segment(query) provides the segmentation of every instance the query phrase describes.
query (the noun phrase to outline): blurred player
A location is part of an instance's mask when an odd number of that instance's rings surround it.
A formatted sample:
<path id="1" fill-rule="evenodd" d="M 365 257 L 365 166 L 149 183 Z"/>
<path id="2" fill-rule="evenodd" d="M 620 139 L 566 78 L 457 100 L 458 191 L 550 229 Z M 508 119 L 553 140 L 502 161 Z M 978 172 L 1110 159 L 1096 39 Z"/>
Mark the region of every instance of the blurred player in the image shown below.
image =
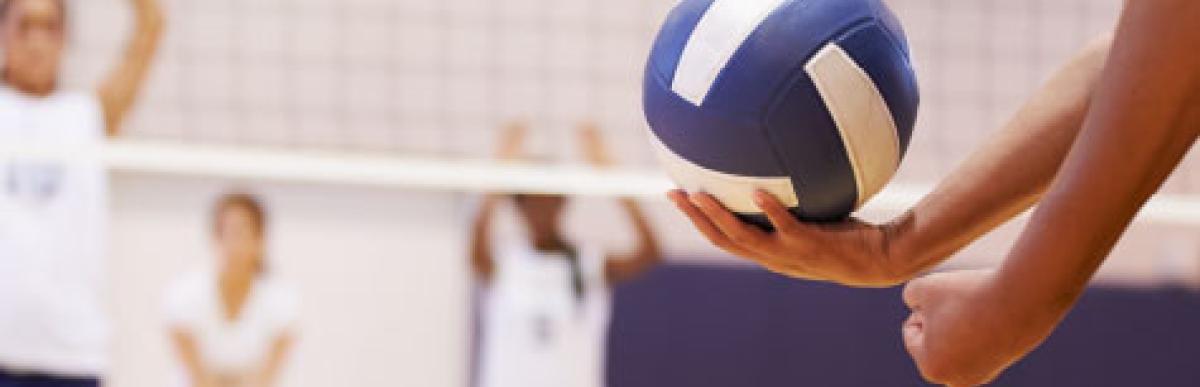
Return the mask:
<path id="1" fill-rule="evenodd" d="M 973 240 L 1038 203 L 1036 211 L 1002 266 L 996 270 L 941 273 L 911 281 L 903 295 L 913 312 L 903 329 L 906 346 L 927 380 L 961 387 L 985 383 L 1038 346 L 1065 316 L 1142 206 L 1169 176 L 1200 134 L 1200 49 L 1200 2 L 1193 0 L 1126 1 L 1115 37 L 1098 40 L 1060 71 L 995 139 L 985 145 L 906 215 L 884 226 L 852 222 L 830 226 L 807 225 L 796 222 L 773 197 L 761 193 L 758 200 L 780 232 L 768 234 L 737 221 L 709 195 L 672 192 L 672 199 L 715 244 L 787 275 L 861 286 L 886 286 L 902 282 L 941 262 Z"/>
<path id="2" fill-rule="evenodd" d="M 185 275 L 176 281 L 168 292 L 166 304 L 170 332 L 178 354 L 185 367 L 192 387 L 269 387 L 275 384 L 292 345 L 299 306 L 297 293 L 266 271 L 265 248 L 267 216 L 263 207 L 255 198 L 244 194 L 231 194 L 221 198 L 214 209 L 212 229 L 220 260 L 214 265 Z"/>
<path id="3" fill-rule="evenodd" d="M 567 200 L 564 196 L 523 194 L 508 196 L 494 194 L 486 197 L 474 224 L 472 259 L 474 271 L 486 292 L 483 308 L 483 340 L 479 383 L 481 387 L 598 387 L 603 385 L 605 344 L 610 312 L 610 294 L 613 287 L 650 269 L 662 260 L 657 241 L 638 204 L 631 199 L 621 199 L 620 204 L 632 222 L 638 237 L 638 246 L 631 255 L 608 255 L 591 246 L 572 244 L 561 235 L 560 217 Z M 498 205 L 510 197 L 526 226 L 528 240 L 516 242 L 494 252 L 490 242 L 492 219 Z M 585 155 L 596 168 L 610 167 L 612 162 L 596 130 L 589 127 L 580 133 Z M 503 160 L 520 159 L 525 128 L 513 125 L 503 134 L 498 157 Z"/>
<path id="4" fill-rule="evenodd" d="M 51 162 L 16 159 L 0 153 L 0 386 L 97 386 L 108 364 L 107 327 L 103 297 L 104 258 L 107 214 L 105 169 L 97 162 Z M 68 11 L 64 0 L 0 0 L 0 45 L 3 51 L 0 72 L 0 146 L 89 147 L 119 133 L 123 119 L 135 100 L 159 42 L 163 24 L 159 4 L 154 0 L 131 0 L 136 20 L 133 37 L 120 63 L 96 91 L 74 91 L 60 89 L 60 69 L 68 34 Z"/>

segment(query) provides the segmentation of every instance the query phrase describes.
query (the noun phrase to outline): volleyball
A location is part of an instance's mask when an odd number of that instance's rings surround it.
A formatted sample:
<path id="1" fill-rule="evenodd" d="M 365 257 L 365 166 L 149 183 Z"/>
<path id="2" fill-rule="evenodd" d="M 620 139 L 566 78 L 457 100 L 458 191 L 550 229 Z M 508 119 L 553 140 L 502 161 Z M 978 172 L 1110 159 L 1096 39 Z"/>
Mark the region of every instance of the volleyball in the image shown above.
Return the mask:
<path id="1" fill-rule="evenodd" d="M 798 218 L 808 221 L 840 221 L 885 187 L 896 171 L 909 145 L 920 97 L 905 34 L 891 10 L 881 0 L 683 0 L 669 13 L 654 42 L 644 75 L 643 106 L 661 162 L 671 177 L 683 190 L 708 192 L 746 221 L 765 226 L 769 224 L 753 200 L 753 193 L 760 188 L 778 197 Z"/>

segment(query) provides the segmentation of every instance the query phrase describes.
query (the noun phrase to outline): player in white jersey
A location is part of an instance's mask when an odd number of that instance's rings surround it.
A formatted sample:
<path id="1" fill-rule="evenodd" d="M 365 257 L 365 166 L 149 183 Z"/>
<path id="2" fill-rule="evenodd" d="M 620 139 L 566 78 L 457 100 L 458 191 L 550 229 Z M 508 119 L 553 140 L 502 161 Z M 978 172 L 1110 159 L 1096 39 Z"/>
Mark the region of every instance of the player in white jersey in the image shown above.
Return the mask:
<path id="1" fill-rule="evenodd" d="M 96 386 L 105 370 L 107 356 L 105 307 L 102 302 L 107 211 L 105 172 L 98 162 L 81 158 L 68 162 L 22 159 L 0 152 L 0 386 Z M 0 148 L 30 145 L 64 148 L 88 148 L 119 132 L 121 121 L 132 105 L 155 53 L 163 24 L 156 0 L 131 0 L 136 12 L 134 34 L 123 60 L 95 92 L 63 91 L 59 86 L 59 69 L 67 37 L 67 8 L 64 0 L 0 0 L 0 110 Z"/>
<path id="2" fill-rule="evenodd" d="M 195 387 L 267 387 L 275 384 L 292 345 L 299 306 L 297 293 L 266 270 L 265 258 L 266 212 L 258 200 L 246 194 L 230 194 L 219 200 L 213 214 L 213 233 L 220 259 L 216 265 L 186 274 L 176 281 L 167 293 L 166 306 L 169 329 L 177 351 L 187 372 L 188 385 Z"/>
<path id="3" fill-rule="evenodd" d="M 497 206 L 507 197 L 494 194 L 486 197 L 474 225 L 472 260 L 474 271 L 485 289 L 483 308 L 483 326 L 478 384 L 482 387 L 599 387 L 604 385 L 604 356 L 610 309 L 610 295 L 612 287 L 650 269 L 661 261 L 660 249 L 650 226 L 636 202 L 630 199 L 621 199 L 621 205 L 633 223 L 640 243 L 631 255 L 607 255 L 595 249 L 570 243 L 561 235 L 559 221 L 566 198 L 559 195 L 515 195 L 513 201 L 527 228 L 529 239 L 494 252 L 490 243 L 492 218 Z M 602 145 L 597 131 L 590 127 L 581 132 L 586 156 L 595 167 L 609 167 L 612 162 Z M 507 129 L 498 154 L 501 159 L 519 158 L 524 128 L 517 125 Z"/>

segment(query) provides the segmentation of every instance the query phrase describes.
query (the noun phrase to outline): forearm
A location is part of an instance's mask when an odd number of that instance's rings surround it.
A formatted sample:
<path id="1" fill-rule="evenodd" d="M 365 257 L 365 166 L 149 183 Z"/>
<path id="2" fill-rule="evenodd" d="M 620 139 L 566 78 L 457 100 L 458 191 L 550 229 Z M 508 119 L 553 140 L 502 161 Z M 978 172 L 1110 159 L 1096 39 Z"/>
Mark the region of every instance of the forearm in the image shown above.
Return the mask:
<path id="1" fill-rule="evenodd" d="M 171 334 L 175 347 L 177 353 L 185 367 L 189 378 L 193 385 L 197 387 L 214 387 L 218 385 L 218 380 L 215 375 L 208 370 L 201 361 L 198 350 L 191 334 L 184 330 L 179 328 L 174 328 Z"/>
<path id="2" fill-rule="evenodd" d="M 1096 82 L 1108 56 L 1112 38 L 1105 36 L 1095 40 L 1058 72 L 1025 104 L 1005 127 L 949 176 L 930 194 L 905 215 L 888 225 L 894 255 L 905 259 L 906 272 L 914 274 L 936 265 L 976 239 L 1024 211 L 1039 200 L 1049 185 L 1081 128 Z"/>
<path id="3" fill-rule="evenodd" d="M 255 387 L 270 387 L 276 385 L 285 362 L 290 351 L 293 339 L 291 334 L 287 334 L 277 339 L 273 345 L 270 356 L 265 366 L 257 379 Z"/>
<path id="4" fill-rule="evenodd" d="M 484 197 L 479 210 L 472 224 L 471 261 L 474 273 L 483 279 L 489 279 L 494 268 L 491 246 L 491 229 L 493 217 L 501 197 L 495 194 L 489 194 Z"/>
<path id="5" fill-rule="evenodd" d="M 1061 312 L 1073 303 L 1142 206 L 1170 174 L 1194 142 L 1200 127 L 1200 56 L 1195 49 L 1200 46 L 1200 31 L 1192 27 L 1200 18 L 1200 3 L 1190 0 L 1128 1 L 1112 54 L 1083 131 L 1041 207 L 1036 212 L 1001 270 L 1000 281 L 1007 293 L 1021 304 L 1045 306 L 1051 311 Z"/>
<path id="6" fill-rule="evenodd" d="M 127 112 L 133 104 L 140 88 L 146 77 L 160 43 L 165 24 L 162 10 L 157 0 L 131 0 L 134 11 L 134 22 L 133 35 L 126 47 L 123 59 L 101 85 L 98 91 L 104 113 L 107 133 L 111 136 L 119 134 L 121 124 Z"/>
<path id="7" fill-rule="evenodd" d="M 656 236 L 640 206 L 635 200 L 628 198 L 621 198 L 620 204 L 634 226 L 638 241 L 638 245 L 632 254 L 621 256 L 610 257 L 605 268 L 607 280 L 610 285 L 614 285 L 624 282 L 641 274 L 651 269 L 662 261 L 662 253 Z"/>

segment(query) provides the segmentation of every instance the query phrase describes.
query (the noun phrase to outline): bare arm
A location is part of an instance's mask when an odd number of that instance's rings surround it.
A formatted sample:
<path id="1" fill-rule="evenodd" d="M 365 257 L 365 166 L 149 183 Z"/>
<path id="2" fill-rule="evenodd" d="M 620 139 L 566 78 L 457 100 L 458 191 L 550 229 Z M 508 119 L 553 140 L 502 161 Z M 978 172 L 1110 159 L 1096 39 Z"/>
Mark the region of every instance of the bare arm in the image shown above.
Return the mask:
<path id="1" fill-rule="evenodd" d="M 939 184 L 936 189 L 909 212 L 889 225 L 895 243 L 891 248 L 911 265 L 903 270 L 905 274 L 914 275 L 941 262 L 968 244 L 1029 208 L 1039 201 L 1057 172 L 1083 124 L 1098 79 L 1108 57 L 1113 38 L 1107 35 L 1095 40 L 1055 74 L 1019 111 L 1003 129 Z"/>
<path id="2" fill-rule="evenodd" d="M 218 386 L 218 380 L 215 375 L 208 371 L 202 362 L 193 336 L 187 330 L 180 328 L 173 328 L 171 331 L 171 336 L 176 352 L 186 369 L 192 385 L 196 387 L 214 387 Z"/>
<path id="3" fill-rule="evenodd" d="M 648 271 L 662 261 L 662 253 L 656 236 L 649 222 L 640 206 L 634 199 L 622 198 L 620 204 L 633 225 L 638 238 L 638 247 L 630 254 L 613 256 L 606 260 L 605 273 L 607 283 L 612 286 L 622 283 Z"/>
<path id="4" fill-rule="evenodd" d="M 164 26 L 162 11 L 157 0 L 131 0 L 135 13 L 135 21 L 134 34 L 125 51 L 124 58 L 102 83 L 98 90 L 98 94 L 106 126 L 106 131 L 109 136 L 118 136 L 125 115 L 133 104 L 144 81 L 158 48 Z"/>
<path id="5" fill-rule="evenodd" d="M 1111 58 L 1081 134 L 1075 143 L 1059 175 L 1010 254 L 1000 274 L 1002 282 L 1014 293 L 1013 297 L 1064 310 L 1071 305 L 1140 209 L 1177 166 L 1200 132 L 1200 29 L 1195 28 L 1195 22 L 1200 19 L 1200 3 L 1192 0 L 1127 1 Z"/>
<path id="6" fill-rule="evenodd" d="M 495 270 L 494 258 L 491 243 L 491 229 L 495 211 L 502 197 L 494 194 L 485 195 L 482 205 L 473 222 L 472 231 L 471 262 L 473 271 L 477 278 L 486 283 L 490 282 Z"/>
<path id="7" fill-rule="evenodd" d="M 492 279 L 495 269 L 495 262 L 491 244 L 491 229 L 495 212 L 498 206 L 504 197 L 498 194 L 489 194 L 484 197 L 482 205 L 472 224 L 471 251 L 471 262 L 474 273 L 481 280 L 486 283 Z M 496 158 L 501 161 L 512 161 L 520 156 L 527 129 L 523 123 L 513 122 L 504 128 L 499 141 Z"/>
<path id="8" fill-rule="evenodd" d="M 1190 0 L 1129 0 L 1126 5 L 1108 61 L 1081 131 L 1051 186 L 1001 268 L 996 272 L 956 272 L 939 274 L 911 282 L 905 290 L 905 300 L 914 311 L 904 329 L 906 346 L 925 376 L 935 382 L 961 387 L 985 383 L 1040 344 L 1067 313 L 1138 211 L 1175 168 L 1200 133 L 1200 39 L 1200 30 L 1193 27 L 1200 18 L 1200 3 Z"/>
<path id="9" fill-rule="evenodd" d="M 256 387 L 269 387 L 277 385 L 280 374 L 291 350 L 294 340 L 292 334 L 286 334 L 277 338 L 273 343 L 266 363 L 257 380 Z"/>
<path id="10" fill-rule="evenodd" d="M 772 234 L 741 222 L 709 195 L 673 192 L 671 198 L 709 240 L 732 254 L 748 258 L 774 271 L 794 277 L 830 281 L 855 286 L 892 286 L 905 281 L 944 260 L 967 244 L 1028 208 L 1039 199 L 1058 169 L 1079 131 L 1097 80 L 1107 58 L 1112 39 L 1104 36 L 1091 44 L 1053 76 L 1001 131 L 916 206 L 897 220 L 884 225 L 874 225 L 855 221 L 833 225 L 800 224 L 773 196 L 759 194 L 759 204 L 771 219 L 777 231 Z"/>

